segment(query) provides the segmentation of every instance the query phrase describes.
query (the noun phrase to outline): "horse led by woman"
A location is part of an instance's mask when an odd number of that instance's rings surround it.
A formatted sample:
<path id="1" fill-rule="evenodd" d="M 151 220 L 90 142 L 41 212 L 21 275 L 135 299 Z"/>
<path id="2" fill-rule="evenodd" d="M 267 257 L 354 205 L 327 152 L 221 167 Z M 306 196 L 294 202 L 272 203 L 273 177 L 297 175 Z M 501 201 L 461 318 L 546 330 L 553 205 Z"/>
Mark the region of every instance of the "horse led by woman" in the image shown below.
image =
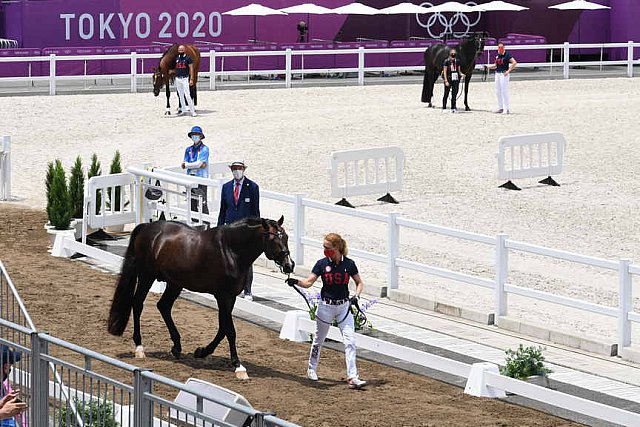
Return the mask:
<path id="1" fill-rule="evenodd" d="M 455 47 L 457 51 L 457 58 L 460 62 L 460 71 L 465 75 L 464 82 L 464 103 L 466 112 L 470 110 L 467 100 L 468 96 L 469 83 L 476 64 L 476 58 L 483 52 L 486 39 L 489 35 L 485 32 L 478 32 L 467 38 Z M 444 61 L 448 58 L 450 49 L 448 45 L 440 43 L 430 46 L 424 53 L 425 71 L 421 101 L 428 103 L 428 107 L 432 107 L 432 101 L 434 84 L 442 73 Z"/>
<path id="2" fill-rule="evenodd" d="M 237 295 L 242 291 L 249 268 L 263 251 L 267 258 L 275 261 L 283 273 L 292 273 L 295 266 L 288 249 L 288 237 L 282 226 L 284 216 L 277 221 L 260 218 L 247 218 L 231 224 L 202 231 L 177 222 L 160 221 L 138 225 L 132 232 L 109 313 L 108 330 L 113 335 L 121 336 L 126 328 L 132 310 L 134 319 L 133 339 L 136 346 L 136 357 L 144 357 L 140 327 L 140 319 L 144 301 L 154 281 L 165 281 L 167 286 L 157 306 L 168 329 L 173 343 L 171 352 L 176 358 L 180 357 L 182 350 L 180 335 L 171 316 L 172 306 L 184 288 L 192 291 L 212 294 L 217 301 L 219 313 L 219 328 L 213 340 L 207 346 L 197 348 L 194 353 L 195 358 L 204 358 L 212 353 L 225 336 L 229 343 L 231 360 L 239 378 L 248 378 L 236 352 L 236 335 L 232 315 Z"/>
<path id="3" fill-rule="evenodd" d="M 170 115 L 170 83 L 173 83 L 175 79 L 175 71 L 176 59 L 178 55 L 178 44 L 174 44 L 166 50 L 160 60 L 158 67 L 153 67 L 153 92 L 156 97 L 164 85 L 166 88 L 166 108 L 165 115 Z M 193 84 L 190 88 L 190 94 L 195 106 L 197 104 L 197 84 L 200 61 L 200 53 L 197 47 L 193 45 L 185 44 L 185 53 L 192 58 L 194 71 Z M 182 109 L 180 99 L 178 96 L 179 104 L 179 108 Z"/>

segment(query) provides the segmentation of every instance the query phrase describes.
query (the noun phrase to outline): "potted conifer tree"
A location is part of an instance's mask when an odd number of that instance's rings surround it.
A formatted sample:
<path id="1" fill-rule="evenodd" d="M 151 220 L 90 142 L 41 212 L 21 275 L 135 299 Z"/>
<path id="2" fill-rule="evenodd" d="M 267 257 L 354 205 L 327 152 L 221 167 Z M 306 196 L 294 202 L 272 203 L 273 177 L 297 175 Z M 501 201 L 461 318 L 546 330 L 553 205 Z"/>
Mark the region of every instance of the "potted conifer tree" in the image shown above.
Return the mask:
<path id="1" fill-rule="evenodd" d="M 65 172 L 61 161 L 56 158 L 49 189 L 49 205 L 48 210 L 50 223 L 54 227 L 48 230 L 51 244 L 53 245 L 56 235 L 62 233 L 66 233 L 75 236 L 75 230 L 70 227 L 73 213 L 73 210 L 69 193 Z"/>
<path id="2" fill-rule="evenodd" d="M 113 207 L 113 212 L 119 212 L 121 209 L 121 203 L 122 187 L 114 187 L 113 192 L 111 188 L 107 188 L 107 199 L 106 206 L 111 209 Z M 109 174 L 115 174 L 122 173 L 121 158 L 120 152 L 117 149 L 110 165 Z M 111 226 L 107 226 L 107 231 L 112 232 L 122 232 L 124 229 L 124 224 L 119 225 Z"/>
<path id="3" fill-rule="evenodd" d="M 46 198 L 47 202 L 46 207 L 47 218 L 48 222 L 44 225 L 46 230 L 50 229 L 55 227 L 51 223 L 50 217 L 51 193 L 50 188 L 51 190 L 51 184 L 53 179 L 54 169 L 54 162 L 48 162 L 47 166 L 46 177 L 45 175 Z"/>
<path id="4" fill-rule="evenodd" d="M 78 155 L 70 171 L 69 186 L 69 194 L 73 211 L 72 216 L 74 220 L 73 224 L 75 229 L 75 235 L 76 239 L 81 237 L 83 221 L 84 193 L 84 181 L 85 181 L 81 158 Z"/>

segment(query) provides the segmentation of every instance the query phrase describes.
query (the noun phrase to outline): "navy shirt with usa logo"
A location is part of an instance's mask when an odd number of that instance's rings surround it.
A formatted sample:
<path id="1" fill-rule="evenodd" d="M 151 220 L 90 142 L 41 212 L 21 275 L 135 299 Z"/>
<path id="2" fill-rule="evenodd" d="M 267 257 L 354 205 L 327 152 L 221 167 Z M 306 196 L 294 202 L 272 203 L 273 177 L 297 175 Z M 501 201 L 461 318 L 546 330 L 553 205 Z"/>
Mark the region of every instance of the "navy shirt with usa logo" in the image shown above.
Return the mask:
<path id="1" fill-rule="evenodd" d="M 180 78 L 189 77 L 189 65 L 193 63 L 193 61 L 191 57 L 187 55 L 181 56 L 183 55 L 179 55 L 176 59 L 176 77 Z"/>
<path id="2" fill-rule="evenodd" d="M 358 270 L 355 262 L 351 259 L 343 256 L 341 262 L 337 264 L 327 257 L 318 260 L 312 270 L 312 273 L 322 279 L 323 286 L 321 290 L 321 297 L 334 300 L 348 299 L 349 295 L 348 285 L 350 278 L 358 274 Z"/>
<path id="3" fill-rule="evenodd" d="M 512 57 L 510 53 L 505 51 L 505 53 L 503 54 L 497 54 L 495 58 L 496 72 L 498 72 L 503 73 L 509 69 L 509 64 Z"/>

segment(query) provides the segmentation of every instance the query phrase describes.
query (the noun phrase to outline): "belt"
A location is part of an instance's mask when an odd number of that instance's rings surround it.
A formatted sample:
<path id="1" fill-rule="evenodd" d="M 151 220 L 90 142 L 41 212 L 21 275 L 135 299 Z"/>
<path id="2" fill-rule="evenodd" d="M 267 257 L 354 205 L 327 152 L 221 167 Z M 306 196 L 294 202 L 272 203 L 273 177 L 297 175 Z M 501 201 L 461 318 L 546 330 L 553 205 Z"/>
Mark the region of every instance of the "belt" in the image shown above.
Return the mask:
<path id="1" fill-rule="evenodd" d="M 322 300 L 325 304 L 332 305 L 341 305 L 350 301 L 348 298 L 335 300 L 337 299 L 322 298 Z"/>

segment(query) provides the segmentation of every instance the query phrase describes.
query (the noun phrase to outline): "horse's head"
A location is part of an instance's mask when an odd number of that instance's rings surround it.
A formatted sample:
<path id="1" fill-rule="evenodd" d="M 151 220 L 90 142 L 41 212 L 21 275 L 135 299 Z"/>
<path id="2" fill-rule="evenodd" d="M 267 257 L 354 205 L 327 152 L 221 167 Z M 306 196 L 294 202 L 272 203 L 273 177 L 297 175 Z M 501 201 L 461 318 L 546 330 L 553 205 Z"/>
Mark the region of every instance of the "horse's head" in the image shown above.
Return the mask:
<path id="1" fill-rule="evenodd" d="M 267 258 L 274 261 L 280 268 L 283 273 L 288 274 L 292 273 L 295 267 L 295 263 L 292 259 L 288 247 L 288 235 L 282 226 L 284 219 L 283 215 L 277 222 L 272 220 L 262 219 L 262 226 L 264 230 L 263 235 L 264 253 Z"/>
<path id="2" fill-rule="evenodd" d="M 152 75 L 153 83 L 153 90 L 154 96 L 158 96 L 163 86 L 164 82 L 164 80 L 160 67 L 155 67 L 152 69 L 153 73 L 153 77 Z"/>
<path id="3" fill-rule="evenodd" d="M 486 40 L 489 36 L 488 32 L 484 31 L 482 32 L 478 32 L 474 33 L 473 39 L 475 48 L 476 56 L 476 57 L 483 53 Z"/>

